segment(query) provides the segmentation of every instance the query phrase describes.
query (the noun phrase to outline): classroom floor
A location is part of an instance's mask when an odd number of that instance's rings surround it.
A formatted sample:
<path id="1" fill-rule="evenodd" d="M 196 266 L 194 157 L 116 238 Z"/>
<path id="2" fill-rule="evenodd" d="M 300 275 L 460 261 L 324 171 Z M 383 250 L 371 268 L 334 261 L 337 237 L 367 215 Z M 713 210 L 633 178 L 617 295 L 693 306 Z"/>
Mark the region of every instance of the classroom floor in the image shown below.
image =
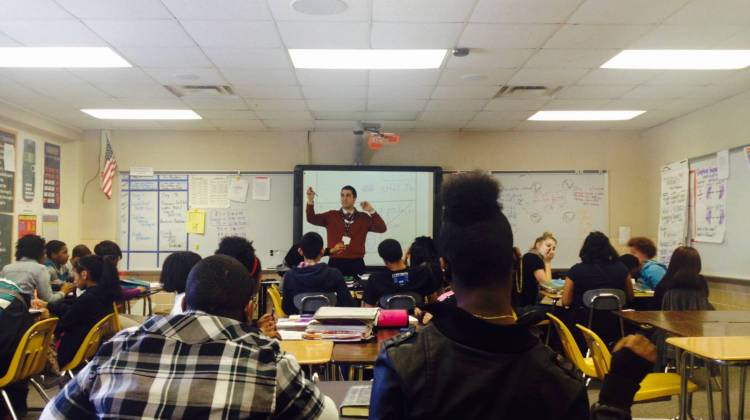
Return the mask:
<path id="1" fill-rule="evenodd" d="M 678 405 L 677 396 L 669 401 L 636 404 L 632 408 L 633 417 L 643 419 L 670 419 L 678 415 Z M 701 390 L 694 395 L 693 402 L 693 413 L 696 418 L 708 419 L 707 401 L 705 389 L 702 385 L 706 382 L 698 374 L 695 381 L 701 386 Z M 730 387 L 732 418 L 738 418 L 737 412 L 738 404 L 739 377 L 737 368 L 731 370 Z M 33 388 L 29 393 L 29 414 L 24 419 L 36 419 L 40 416 L 43 405 L 43 401 Z M 722 395 L 718 392 L 714 392 L 714 406 L 716 418 L 720 418 L 720 399 Z M 589 401 L 597 401 L 599 390 L 597 384 L 593 383 L 589 391 Z M 744 412 L 745 416 L 750 418 L 750 386 L 746 391 L 746 403 Z M 55 390 L 50 390 L 48 394 L 53 395 Z"/>

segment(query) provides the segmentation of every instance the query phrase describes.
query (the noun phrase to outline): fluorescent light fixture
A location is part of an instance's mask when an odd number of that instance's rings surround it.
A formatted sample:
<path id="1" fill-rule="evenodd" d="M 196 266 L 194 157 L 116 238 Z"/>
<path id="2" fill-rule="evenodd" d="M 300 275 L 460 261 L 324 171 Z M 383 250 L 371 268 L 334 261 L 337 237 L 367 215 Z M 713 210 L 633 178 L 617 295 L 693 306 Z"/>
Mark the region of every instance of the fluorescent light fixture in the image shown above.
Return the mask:
<path id="1" fill-rule="evenodd" d="M 629 120 L 646 112 L 641 110 L 578 110 L 574 111 L 539 111 L 527 119 L 533 121 L 610 121 Z"/>
<path id="2" fill-rule="evenodd" d="M 740 69 L 750 66 L 750 50 L 624 50 L 602 65 L 601 68 L 618 69 L 646 69 L 669 70 L 721 70 Z"/>
<path id="3" fill-rule="evenodd" d="M 288 49 L 295 68 L 306 69 L 432 69 L 439 68 L 448 50 L 442 49 L 310 49 Z"/>
<path id="4" fill-rule="evenodd" d="M 0 47 L 0 67 L 21 68 L 111 68 L 132 67 L 128 62 L 111 49 L 107 47 Z"/>
<path id="5" fill-rule="evenodd" d="M 196 120 L 203 118 L 192 110 L 184 109 L 81 109 L 81 111 L 98 119 L 129 120 Z"/>

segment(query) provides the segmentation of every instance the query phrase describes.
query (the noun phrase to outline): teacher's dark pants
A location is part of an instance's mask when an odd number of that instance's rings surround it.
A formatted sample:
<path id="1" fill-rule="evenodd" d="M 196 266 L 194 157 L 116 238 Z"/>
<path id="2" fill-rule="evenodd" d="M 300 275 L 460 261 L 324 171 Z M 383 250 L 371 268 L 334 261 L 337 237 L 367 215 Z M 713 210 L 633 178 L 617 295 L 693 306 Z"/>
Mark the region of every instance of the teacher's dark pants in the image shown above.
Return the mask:
<path id="1" fill-rule="evenodd" d="M 339 269 L 345 277 L 363 274 L 366 270 L 365 264 L 363 258 L 355 259 L 350 259 L 334 258 L 330 257 L 328 265 L 331 267 Z"/>

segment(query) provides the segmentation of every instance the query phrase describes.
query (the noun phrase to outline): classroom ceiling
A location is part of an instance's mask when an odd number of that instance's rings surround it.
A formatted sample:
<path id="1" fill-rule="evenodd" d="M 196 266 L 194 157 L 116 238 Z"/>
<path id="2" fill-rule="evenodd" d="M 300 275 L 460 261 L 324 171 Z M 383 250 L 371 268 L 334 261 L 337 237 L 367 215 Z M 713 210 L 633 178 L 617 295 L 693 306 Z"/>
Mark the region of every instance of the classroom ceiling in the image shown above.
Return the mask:
<path id="1" fill-rule="evenodd" d="M 298 13 L 284 0 L 0 0 L 0 46 L 110 46 L 135 67 L 122 69 L 0 69 L 0 100 L 81 129 L 122 128 L 208 130 L 257 130 L 350 129 L 356 120 L 381 122 L 386 130 L 427 129 L 456 130 L 526 130 L 645 129 L 750 89 L 750 69 L 730 71 L 664 71 L 599 69 L 600 65 L 625 48 L 654 49 L 750 49 L 750 0 L 347 0 L 348 9 L 340 15 L 317 17 Z M 448 48 L 471 47 L 469 57 L 448 56 L 439 70 L 294 70 L 286 48 Z M 80 108 L 128 108 L 192 108 L 204 118 L 198 121 L 100 121 L 79 112 Z M 633 120 L 617 122 L 526 122 L 536 110 L 643 109 L 649 111 Z M 217 98 L 178 97 L 162 86 L 187 84 L 229 85 L 237 95 Z M 527 99 L 494 98 L 502 85 L 543 85 L 559 89 L 553 96 Z"/>

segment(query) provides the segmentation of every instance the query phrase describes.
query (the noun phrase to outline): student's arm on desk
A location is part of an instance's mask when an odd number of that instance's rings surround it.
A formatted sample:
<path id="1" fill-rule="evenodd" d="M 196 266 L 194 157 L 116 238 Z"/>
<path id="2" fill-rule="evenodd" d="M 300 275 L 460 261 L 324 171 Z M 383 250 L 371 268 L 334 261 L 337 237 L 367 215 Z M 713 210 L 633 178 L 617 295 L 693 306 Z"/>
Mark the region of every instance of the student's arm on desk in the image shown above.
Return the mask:
<path id="1" fill-rule="evenodd" d="M 631 279 L 631 276 L 628 274 L 625 281 L 626 282 L 625 286 L 625 290 L 627 299 L 628 302 L 632 302 L 634 300 L 634 296 L 633 283 Z"/>
<path id="2" fill-rule="evenodd" d="M 561 302 L 563 306 L 569 306 L 573 303 L 574 289 L 574 282 L 568 277 L 566 276 L 563 289 Z"/>

